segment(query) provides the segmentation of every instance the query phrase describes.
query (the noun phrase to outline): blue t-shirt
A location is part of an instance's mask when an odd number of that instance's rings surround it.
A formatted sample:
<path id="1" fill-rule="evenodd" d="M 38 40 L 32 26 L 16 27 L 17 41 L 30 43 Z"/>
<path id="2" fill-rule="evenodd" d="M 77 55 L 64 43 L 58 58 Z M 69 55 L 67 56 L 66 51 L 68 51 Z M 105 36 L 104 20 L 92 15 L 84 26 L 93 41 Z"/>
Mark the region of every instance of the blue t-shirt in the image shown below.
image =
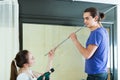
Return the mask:
<path id="1" fill-rule="evenodd" d="M 93 44 L 98 46 L 98 47 L 95 52 L 92 56 L 91 58 L 85 60 L 85 72 L 88 74 L 95 74 L 107 72 L 107 65 L 108 59 L 109 45 L 109 36 L 107 31 L 104 27 L 100 27 L 100 28 L 95 29 L 97 30 L 91 31 L 91 32 L 89 37 L 86 43 L 86 47 L 88 47 L 88 45 Z"/>

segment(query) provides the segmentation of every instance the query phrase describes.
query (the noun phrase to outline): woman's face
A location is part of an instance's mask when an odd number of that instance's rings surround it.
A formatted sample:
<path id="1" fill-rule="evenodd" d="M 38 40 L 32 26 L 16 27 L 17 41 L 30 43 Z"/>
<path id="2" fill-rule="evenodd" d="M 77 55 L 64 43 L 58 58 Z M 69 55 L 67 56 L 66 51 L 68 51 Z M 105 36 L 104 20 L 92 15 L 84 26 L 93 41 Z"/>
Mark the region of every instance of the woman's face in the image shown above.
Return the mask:
<path id="1" fill-rule="evenodd" d="M 91 12 L 85 12 L 83 15 L 84 20 L 84 24 L 89 28 L 90 28 L 96 24 L 96 19 L 91 16 L 90 13 Z"/>
<path id="2" fill-rule="evenodd" d="M 35 62 L 34 58 L 32 54 L 32 53 L 29 52 L 28 55 L 28 66 L 31 67 Z"/>

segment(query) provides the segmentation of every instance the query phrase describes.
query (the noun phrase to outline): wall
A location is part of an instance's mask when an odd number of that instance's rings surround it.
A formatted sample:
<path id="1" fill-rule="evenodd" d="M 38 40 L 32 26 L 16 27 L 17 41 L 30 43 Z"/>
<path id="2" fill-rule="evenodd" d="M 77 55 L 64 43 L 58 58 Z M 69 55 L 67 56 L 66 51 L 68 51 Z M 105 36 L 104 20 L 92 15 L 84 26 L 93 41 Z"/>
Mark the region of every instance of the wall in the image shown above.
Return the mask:
<path id="1" fill-rule="evenodd" d="M 119 0 L 72 0 L 75 1 L 84 1 L 89 2 L 102 3 L 112 4 L 116 4 L 120 3 Z"/>
<path id="2" fill-rule="evenodd" d="M 117 21 L 118 30 L 117 28 L 118 36 L 118 75 L 120 74 L 120 62 L 119 64 L 120 58 L 120 21 L 119 23 L 120 19 L 120 5 L 119 3 L 118 7 L 117 11 L 118 9 L 117 14 L 117 19 L 118 23 Z M 118 76 L 118 79 L 119 80 L 120 80 L 120 76 Z"/>

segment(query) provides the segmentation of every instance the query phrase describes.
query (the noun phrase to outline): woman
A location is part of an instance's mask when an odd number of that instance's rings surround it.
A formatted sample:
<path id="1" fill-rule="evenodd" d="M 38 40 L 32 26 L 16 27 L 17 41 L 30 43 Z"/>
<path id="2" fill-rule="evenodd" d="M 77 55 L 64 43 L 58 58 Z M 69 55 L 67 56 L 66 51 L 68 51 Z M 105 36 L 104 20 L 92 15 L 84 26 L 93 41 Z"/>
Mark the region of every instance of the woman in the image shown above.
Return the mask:
<path id="1" fill-rule="evenodd" d="M 86 47 L 83 47 L 80 42 L 79 42 L 75 33 L 73 33 L 70 35 L 70 39 L 71 38 L 73 42 L 76 46 L 79 51 L 85 58 L 85 72 L 88 74 L 87 79 L 88 80 L 107 80 L 107 64 L 108 60 L 109 44 L 109 38 L 107 30 L 101 25 L 100 21 L 104 18 L 104 14 L 99 12 L 96 8 L 92 7 L 91 7 L 89 8 L 88 8 L 84 11 L 83 16 L 84 20 L 84 24 L 91 30 L 91 32 L 86 43 Z"/>
<path id="2" fill-rule="evenodd" d="M 34 58 L 32 54 L 33 53 L 31 53 L 27 50 L 23 50 L 19 52 L 18 52 L 15 58 L 16 59 L 12 61 L 11 68 L 11 76 L 10 80 L 38 80 L 36 79 L 43 74 L 36 72 L 35 72 L 31 70 L 30 71 L 30 67 L 33 65 L 34 61 Z M 48 58 L 49 62 L 48 60 L 47 72 L 48 71 L 50 70 L 52 65 L 52 61 L 54 56 L 55 49 L 54 49 L 50 51 L 48 56 L 49 60 Z M 17 70 L 17 67 L 19 67 L 19 70 Z"/>

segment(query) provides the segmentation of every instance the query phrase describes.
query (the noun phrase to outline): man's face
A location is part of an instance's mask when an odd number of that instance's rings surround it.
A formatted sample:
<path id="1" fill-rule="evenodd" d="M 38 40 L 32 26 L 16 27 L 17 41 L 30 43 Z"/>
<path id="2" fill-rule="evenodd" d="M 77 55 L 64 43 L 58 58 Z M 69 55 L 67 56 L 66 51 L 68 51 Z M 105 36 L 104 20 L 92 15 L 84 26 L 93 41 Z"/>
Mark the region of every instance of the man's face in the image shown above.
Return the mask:
<path id="1" fill-rule="evenodd" d="M 90 14 L 90 12 L 85 12 L 83 15 L 84 20 L 84 24 L 89 28 L 90 28 L 95 25 L 96 21 L 95 22 L 95 18 L 93 18 Z"/>

